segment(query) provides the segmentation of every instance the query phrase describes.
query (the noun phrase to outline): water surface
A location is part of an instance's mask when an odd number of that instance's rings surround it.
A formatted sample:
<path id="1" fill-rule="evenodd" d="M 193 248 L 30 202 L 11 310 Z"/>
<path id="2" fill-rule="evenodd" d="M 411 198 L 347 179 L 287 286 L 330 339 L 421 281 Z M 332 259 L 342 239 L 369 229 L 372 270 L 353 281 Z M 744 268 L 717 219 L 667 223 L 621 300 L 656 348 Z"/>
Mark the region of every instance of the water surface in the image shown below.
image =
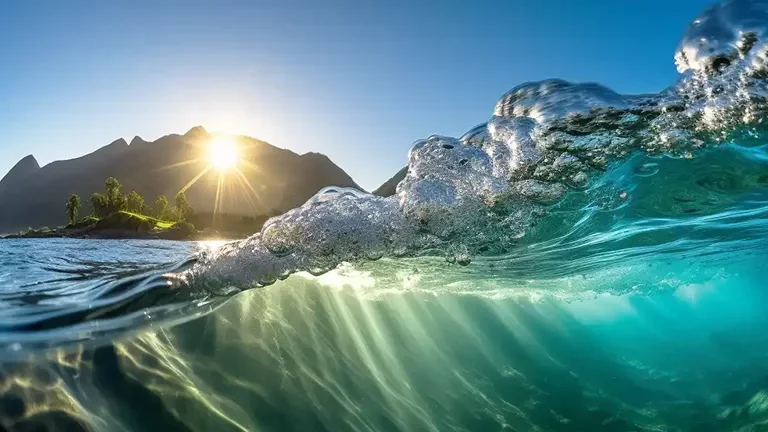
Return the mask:
<path id="1" fill-rule="evenodd" d="M 703 12 L 686 30 L 674 58 L 681 77 L 667 89 L 651 95 L 623 95 L 598 84 L 547 80 L 518 85 L 498 99 L 490 118 L 458 138 L 435 136 L 416 141 L 408 155 L 408 170 L 394 197 L 377 197 L 355 190 L 328 188 L 295 210 L 269 220 L 262 231 L 243 241 L 221 244 L 126 241 L 9 240 L 0 241 L 0 424 L 5 430 L 428 431 L 768 431 L 768 352 L 765 278 L 768 250 L 768 4 L 765 0 L 726 0 Z"/>
<path id="2" fill-rule="evenodd" d="M 377 289 L 363 271 L 343 269 L 316 278 L 304 273 L 265 288 L 239 293 L 221 306 L 194 306 L 192 319 L 184 308 L 172 307 L 157 319 L 98 318 L 89 322 L 94 341 L 81 343 L 64 337 L 59 348 L 42 350 L 36 345 L 14 352 L 26 339 L 55 338 L 58 332 L 47 329 L 5 332 L 0 421 L 9 430 L 158 430 L 468 430 L 615 431 L 638 430 L 690 431 L 759 430 L 767 419 L 768 373 L 764 282 L 765 262 L 762 256 L 705 269 L 698 281 L 661 290 L 654 294 L 603 295 L 575 302 L 456 292 L 435 293 L 392 286 Z M 86 298 L 132 276 L 166 268 L 208 245 L 151 241 L 14 240 L 0 243 L 3 253 L 13 249 L 19 269 L 3 271 L 5 281 L 34 273 L 39 292 L 54 292 L 60 284 L 84 287 L 78 295 Z M 403 263 L 380 261 L 378 270 L 404 268 Z M 673 268 L 683 263 L 649 261 L 656 266 Z M 106 335 L 93 328 L 110 328 Z"/>

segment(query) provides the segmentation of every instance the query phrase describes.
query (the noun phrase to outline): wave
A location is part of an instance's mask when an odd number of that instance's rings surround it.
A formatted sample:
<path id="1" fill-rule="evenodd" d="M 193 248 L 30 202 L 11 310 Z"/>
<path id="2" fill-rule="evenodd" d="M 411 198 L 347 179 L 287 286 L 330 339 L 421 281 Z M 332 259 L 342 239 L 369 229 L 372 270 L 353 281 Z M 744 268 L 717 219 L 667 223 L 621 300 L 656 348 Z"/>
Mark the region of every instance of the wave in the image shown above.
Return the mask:
<path id="1" fill-rule="evenodd" d="M 588 270 L 601 270 L 648 255 L 705 256 L 716 250 L 725 253 L 765 247 L 768 154 L 765 146 L 768 85 L 768 2 L 761 0 L 729 0 L 709 8 L 690 24 L 674 56 L 681 76 L 675 84 L 655 95 L 622 95 L 597 83 L 572 83 L 555 79 L 523 84 L 510 90 L 497 102 L 491 118 L 460 137 L 433 136 L 416 142 L 409 152 L 407 172 L 394 197 L 382 198 L 351 189 L 326 188 L 302 206 L 269 220 L 259 234 L 204 255 L 183 277 L 246 288 L 269 285 L 302 270 L 318 276 L 347 262 L 359 267 L 369 260 L 409 258 L 407 266 L 426 260 L 443 284 L 464 274 L 488 276 L 501 272 L 506 279 L 570 277 Z M 470 271 L 438 265 L 428 257 L 444 257 L 449 264 L 472 265 Z M 373 266 L 387 277 L 398 260 Z"/>
<path id="2" fill-rule="evenodd" d="M 768 421 L 768 380 L 764 278 L 768 248 L 768 134 L 765 121 L 768 44 L 768 1 L 729 0 L 710 8 L 691 24 L 674 57 L 681 75 L 676 84 L 655 95 L 625 96 L 599 85 L 550 80 L 518 86 L 499 99 L 491 119 L 458 138 L 434 136 L 417 142 L 410 152 L 407 175 L 390 199 L 339 188 L 325 189 L 301 207 L 272 219 L 254 237 L 214 248 L 178 243 L 11 240 L 0 245 L 0 284 L 15 290 L 0 290 L 0 428 L 82 430 L 516 430 L 579 431 L 764 430 Z M 59 347 L 70 342 L 75 349 L 29 353 L 34 348 Z M 272 284 L 271 289 L 251 290 L 228 301 L 236 292 Z M 141 334 L 105 341 L 141 327 Z M 172 264 L 192 252 L 193 259 Z M 18 287 L 19 280 L 39 282 Z"/>

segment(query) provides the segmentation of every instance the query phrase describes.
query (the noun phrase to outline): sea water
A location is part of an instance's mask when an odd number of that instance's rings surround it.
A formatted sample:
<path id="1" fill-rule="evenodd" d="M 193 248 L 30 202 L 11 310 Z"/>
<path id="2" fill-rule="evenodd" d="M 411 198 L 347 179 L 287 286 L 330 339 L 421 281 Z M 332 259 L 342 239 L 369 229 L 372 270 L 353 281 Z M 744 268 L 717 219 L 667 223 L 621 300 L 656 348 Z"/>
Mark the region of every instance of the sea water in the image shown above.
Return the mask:
<path id="1" fill-rule="evenodd" d="M 518 85 L 500 98 L 489 119 L 458 138 L 434 136 L 416 142 L 409 153 L 407 174 L 393 197 L 383 198 L 348 189 L 326 188 L 304 205 L 269 221 L 250 239 L 223 244 L 126 241 L 12 240 L 0 241 L 0 424 L 5 430 L 426 431 L 768 431 L 768 292 L 765 288 L 768 257 L 768 1 L 728 0 L 705 11 L 690 24 L 674 57 L 681 77 L 658 95 L 622 95 L 598 84 L 549 80 Z"/>
<path id="2" fill-rule="evenodd" d="M 3 291 L 3 359 L 0 369 L 0 421 L 6 430 L 264 431 L 445 431 L 762 431 L 768 427 L 768 346 L 765 285 L 766 261 L 759 251 L 732 259 L 653 257 L 633 260 L 648 281 L 658 279 L 657 288 L 619 295 L 590 293 L 589 297 L 567 302 L 545 294 L 544 290 L 592 290 L 626 278 L 626 271 L 600 267 L 538 283 L 536 277 L 522 278 L 516 286 L 507 278 L 498 283 L 493 270 L 473 289 L 474 275 L 429 276 L 430 268 L 451 272 L 435 261 L 377 261 L 375 271 L 401 275 L 405 282 L 381 284 L 366 271 L 343 269 L 317 277 L 303 272 L 266 288 L 245 291 L 222 303 L 214 293 L 193 300 L 145 294 L 168 285 L 155 283 L 136 289 L 124 281 L 177 268 L 179 259 L 213 246 L 206 244 L 142 241 L 15 240 L 1 243 L 2 256 L 13 255 L 12 268 L 4 267 L 3 280 L 19 284 Z M 506 289 L 538 292 L 532 296 L 506 293 Z M 105 293 L 121 300 L 99 304 Z M 93 316 L 75 314 L 84 304 Z M 37 282 L 22 285 L 19 278 Z"/>

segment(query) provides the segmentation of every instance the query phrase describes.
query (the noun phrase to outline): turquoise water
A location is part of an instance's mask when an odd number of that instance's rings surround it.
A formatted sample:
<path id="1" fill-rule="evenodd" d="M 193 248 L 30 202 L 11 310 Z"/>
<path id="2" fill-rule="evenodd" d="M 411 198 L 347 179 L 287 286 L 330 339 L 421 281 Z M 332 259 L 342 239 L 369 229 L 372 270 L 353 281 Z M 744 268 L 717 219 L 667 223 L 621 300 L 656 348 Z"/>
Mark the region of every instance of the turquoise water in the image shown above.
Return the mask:
<path id="1" fill-rule="evenodd" d="M 11 255 L 14 267 L 3 266 L 2 285 L 33 279 L 42 282 L 26 288 L 26 296 L 6 289 L 1 377 L 0 422 L 6 430 L 124 430 L 409 431 L 413 430 L 520 431 L 759 431 L 768 428 L 768 343 L 766 333 L 765 255 L 746 251 L 742 260 L 644 258 L 641 274 L 666 280 L 652 293 L 590 295 L 589 299 L 567 302 L 541 294 L 530 298 L 490 291 L 479 293 L 431 292 L 416 283 L 378 286 L 363 272 L 347 268 L 316 278 L 304 273 L 262 289 L 239 293 L 221 306 L 213 293 L 182 299 L 140 294 L 107 307 L 113 314 L 74 323 L 63 320 L 41 328 L 18 328 L 21 309 L 28 308 L 27 317 L 59 315 L 95 293 L 104 294 L 137 274 L 159 273 L 198 250 L 213 247 L 206 244 L 141 241 L 10 240 L 0 243 L 4 264 Z M 424 273 L 434 261 L 376 261 L 378 271 Z M 41 340 L 61 345 L 43 350 L 36 346 Z M 681 272 L 691 276 L 691 282 L 672 280 Z M 79 326 L 78 341 L 72 341 L 72 326 Z M 83 288 L 71 298 L 64 294 L 74 287 Z M 536 280 L 524 280 L 525 287 L 537 286 Z"/>
<path id="2" fill-rule="evenodd" d="M 2 430 L 249 431 L 768 431 L 768 352 L 765 278 L 768 260 L 768 4 L 765 0 L 727 0 L 703 12 L 687 29 L 674 56 L 680 79 L 656 95 L 622 95 L 598 84 L 550 80 L 521 84 L 500 97 L 490 118 L 458 138 L 434 136 L 415 142 L 408 155 L 408 171 L 392 197 L 378 197 L 350 189 L 327 188 L 300 207 L 268 221 L 262 231 L 242 241 L 221 244 L 129 241 L 7 240 L 0 242 L 0 420 Z"/>

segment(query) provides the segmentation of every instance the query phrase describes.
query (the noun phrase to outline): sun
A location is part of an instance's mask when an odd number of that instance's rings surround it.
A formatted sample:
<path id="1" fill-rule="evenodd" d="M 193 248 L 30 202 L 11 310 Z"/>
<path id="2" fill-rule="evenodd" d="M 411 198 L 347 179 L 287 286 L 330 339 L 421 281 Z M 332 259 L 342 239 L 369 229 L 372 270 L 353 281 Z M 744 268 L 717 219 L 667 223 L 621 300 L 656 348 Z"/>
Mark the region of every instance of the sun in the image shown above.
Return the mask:
<path id="1" fill-rule="evenodd" d="M 235 168 L 239 159 L 239 153 L 237 144 L 232 138 L 213 138 L 209 144 L 209 162 L 212 167 L 220 171 L 226 171 Z"/>

